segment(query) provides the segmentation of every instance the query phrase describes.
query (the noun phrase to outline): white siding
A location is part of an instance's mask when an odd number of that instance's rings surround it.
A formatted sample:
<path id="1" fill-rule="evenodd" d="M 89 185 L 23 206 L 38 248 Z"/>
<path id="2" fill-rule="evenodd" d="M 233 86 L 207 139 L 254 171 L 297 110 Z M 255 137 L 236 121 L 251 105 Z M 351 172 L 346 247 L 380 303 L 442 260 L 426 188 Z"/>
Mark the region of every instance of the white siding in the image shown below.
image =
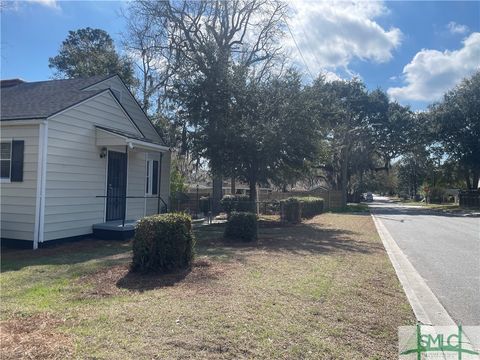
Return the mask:
<path id="1" fill-rule="evenodd" d="M 145 137 L 153 141 L 162 142 L 160 137 L 149 120 L 141 109 L 136 101 L 125 87 L 119 78 L 115 76 L 92 86 L 87 89 L 92 90 L 97 90 L 111 88 L 118 97 L 120 102 L 133 119 Z"/>
<path id="2" fill-rule="evenodd" d="M 161 160 L 159 179 L 160 183 L 160 195 L 162 199 L 166 202 L 169 208 L 170 186 L 170 153 L 163 153 Z M 146 199 L 146 215 L 150 215 L 158 213 L 158 199 Z M 147 158 L 154 160 L 160 160 L 160 153 L 149 153 Z M 163 202 L 159 202 L 162 209 L 163 207 Z"/>
<path id="3" fill-rule="evenodd" d="M 110 93 L 106 92 L 49 119 L 47 160 L 45 222 L 45 241 L 61 238 L 82 235 L 91 233 L 93 224 L 103 222 L 105 213 L 105 198 L 95 198 L 105 192 L 107 158 L 100 158 L 100 147 L 96 146 L 96 134 L 95 125 L 105 126 L 134 134 L 140 135 L 130 120 L 116 102 Z M 117 147 L 110 150 L 125 151 L 125 147 Z"/>
<path id="4" fill-rule="evenodd" d="M 0 126 L 0 133 L 2 141 L 7 140 L 24 140 L 24 165 L 23 182 L 0 183 L 0 191 L 1 237 L 22 240 L 28 240 L 33 241 L 34 236 L 35 216 L 37 179 L 38 143 L 39 125 L 25 125 L 13 126 L 2 122 Z"/>
<path id="5" fill-rule="evenodd" d="M 171 152 L 167 152 L 162 154 L 162 158 L 160 178 L 161 183 L 160 186 L 160 194 L 161 196 L 167 204 L 170 209 L 170 181 L 171 159 Z"/>
<path id="6" fill-rule="evenodd" d="M 127 196 L 138 196 L 143 197 L 145 194 L 145 183 L 146 179 L 145 174 L 145 153 L 136 151 L 132 152 L 129 152 L 128 159 L 128 173 Z M 131 198 L 127 200 L 127 219 L 139 219 L 144 216 L 145 208 L 145 200 L 142 198 L 137 198 L 133 199 Z"/>

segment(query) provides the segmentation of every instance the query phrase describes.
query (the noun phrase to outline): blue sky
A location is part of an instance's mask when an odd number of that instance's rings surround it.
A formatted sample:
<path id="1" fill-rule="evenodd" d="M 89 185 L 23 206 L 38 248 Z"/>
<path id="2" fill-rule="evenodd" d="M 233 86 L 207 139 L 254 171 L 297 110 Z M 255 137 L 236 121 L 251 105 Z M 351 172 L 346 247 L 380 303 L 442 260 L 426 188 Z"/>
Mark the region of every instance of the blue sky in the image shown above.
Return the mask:
<path id="1" fill-rule="evenodd" d="M 379 87 L 388 92 L 391 97 L 416 109 L 423 109 L 431 102 L 439 99 L 442 93 L 479 68 L 480 62 L 480 1 L 462 2 L 400 2 L 339 2 L 297 1 L 290 2 L 292 10 L 288 21 L 298 48 L 289 33 L 285 38 L 284 45 L 294 64 L 308 73 L 307 68 L 315 76 L 322 71 L 330 78 L 359 76 L 372 89 Z M 120 50 L 120 35 L 124 28 L 124 21 L 120 15 L 121 9 L 127 6 L 127 2 L 105 1 L 70 1 L 37 0 L 33 1 L 12 1 L 1 13 L 1 79 L 19 77 L 29 81 L 45 80 L 52 76 L 52 71 L 48 67 L 48 58 L 56 54 L 68 31 L 88 26 L 103 29 L 110 33 Z M 300 57 L 299 48 L 305 61 Z"/>

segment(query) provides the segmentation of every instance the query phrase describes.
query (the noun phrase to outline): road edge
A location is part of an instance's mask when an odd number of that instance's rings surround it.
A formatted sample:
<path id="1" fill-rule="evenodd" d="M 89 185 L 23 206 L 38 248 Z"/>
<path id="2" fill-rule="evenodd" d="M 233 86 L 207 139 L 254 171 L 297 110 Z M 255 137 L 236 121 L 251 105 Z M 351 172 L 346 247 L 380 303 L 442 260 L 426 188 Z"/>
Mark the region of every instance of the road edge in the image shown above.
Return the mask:
<path id="1" fill-rule="evenodd" d="M 427 285 L 425 281 L 415 269 L 381 221 L 372 210 L 371 215 L 383 244 L 397 275 L 416 317 L 419 322 L 426 325 L 447 326 L 455 325 L 455 323 L 443 306 Z"/>
<path id="2" fill-rule="evenodd" d="M 389 257 L 391 263 L 401 284 L 418 322 L 425 325 L 438 326 L 458 326 L 428 286 L 425 281 L 413 266 L 393 238 L 380 219 L 375 216 L 374 210 L 370 207 L 370 213 L 380 238 Z M 473 345 L 470 337 L 465 333 L 468 342 L 474 349 L 478 351 L 477 347 Z M 480 359 L 480 357 L 475 358 Z"/>

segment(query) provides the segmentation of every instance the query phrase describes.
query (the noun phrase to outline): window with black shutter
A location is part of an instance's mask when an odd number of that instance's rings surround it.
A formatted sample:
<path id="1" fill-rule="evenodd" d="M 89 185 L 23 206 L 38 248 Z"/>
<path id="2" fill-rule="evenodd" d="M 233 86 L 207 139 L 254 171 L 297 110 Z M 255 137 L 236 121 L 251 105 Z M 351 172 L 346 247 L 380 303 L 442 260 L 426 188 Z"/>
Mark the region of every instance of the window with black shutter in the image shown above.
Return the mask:
<path id="1" fill-rule="evenodd" d="M 0 143 L 0 179 L 13 182 L 19 182 L 23 181 L 23 174 L 24 152 L 24 140 L 14 140 L 12 141 L 5 141 Z"/>
<path id="2" fill-rule="evenodd" d="M 11 170 L 11 182 L 23 182 L 24 153 L 24 140 L 12 140 L 12 147 Z"/>
<path id="3" fill-rule="evenodd" d="M 0 145 L 1 146 L 0 151 L 0 178 L 3 180 L 10 180 L 11 168 L 11 147 L 12 143 L 9 141 L 7 142 L 1 142 Z"/>
<path id="4" fill-rule="evenodd" d="M 153 162 L 152 181 L 152 193 L 153 195 L 157 195 L 158 193 L 158 166 L 159 162 L 155 160 Z"/>

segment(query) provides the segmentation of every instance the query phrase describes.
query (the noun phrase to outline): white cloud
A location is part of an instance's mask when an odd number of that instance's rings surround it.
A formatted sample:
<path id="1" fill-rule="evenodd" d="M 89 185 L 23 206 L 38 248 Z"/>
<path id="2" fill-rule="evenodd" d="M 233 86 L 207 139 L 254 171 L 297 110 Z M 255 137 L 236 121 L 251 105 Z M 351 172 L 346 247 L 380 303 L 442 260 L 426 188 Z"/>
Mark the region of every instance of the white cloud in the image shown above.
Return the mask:
<path id="1" fill-rule="evenodd" d="M 422 50 L 415 55 L 411 62 L 404 67 L 403 71 L 403 75 L 406 85 L 402 87 L 393 87 L 388 89 L 388 93 L 391 97 L 400 101 L 406 101 L 410 100 L 419 101 L 432 101 L 440 99 L 443 94 L 448 90 L 452 89 L 455 85 L 465 77 L 470 75 L 475 71 L 479 69 L 480 49 L 480 32 L 470 34 L 463 42 L 463 46 L 461 49 L 452 51 L 447 50 L 442 52 L 437 50 L 426 49 Z"/>
<path id="2" fill-rule="evenodd" d="M 382 2 L 354 1 L 350 2 L 326 1 L 317 2 L 300 1 L 292 3 L 293 13 L 287 22 L 310 70 L 314 76 L 325 70 L 340 72 L 348 77 L 352 75 L 348 68 L 351 61 L 357 59 L 379 63 L 386 62 L 391 59 L 393 50 L 400 45 L 402 34 L 398 28 L 385 29 L 376 22 L 375 18 L 388 14 L 388 10 Z M 303 61 L 290 34 L 288 34 L 285 46 L 297 65 L 304 67 Z"/>
<path id="3" fill-rule="evenodd" d="M 464 34 L 468 32 L 469 30 L 468 26 L 460 24 L 455 23 L 457 22 L 452 21 L 447 24 L 447 28 L 450 32 L 452 34 Z"/>
<path id="4" fill-rule="evenodd" d="M 32 4 L 32 3 L 47 7 L 56 10 L 61 10 L 59 3 L 55 0 L 22 0 L 4 1 L 2 0 L 2 5 L 6 6 L 6 10 L 20 11 L 23 5 Z"/>
<path id="5" fill-rule="evenodd" d="M 28 0 L 28 1 L 33 3 L 37 3 L 44 6 L 53 8 L 58 9 L 59 7 L 59 6 L 56 0 Z"/>

